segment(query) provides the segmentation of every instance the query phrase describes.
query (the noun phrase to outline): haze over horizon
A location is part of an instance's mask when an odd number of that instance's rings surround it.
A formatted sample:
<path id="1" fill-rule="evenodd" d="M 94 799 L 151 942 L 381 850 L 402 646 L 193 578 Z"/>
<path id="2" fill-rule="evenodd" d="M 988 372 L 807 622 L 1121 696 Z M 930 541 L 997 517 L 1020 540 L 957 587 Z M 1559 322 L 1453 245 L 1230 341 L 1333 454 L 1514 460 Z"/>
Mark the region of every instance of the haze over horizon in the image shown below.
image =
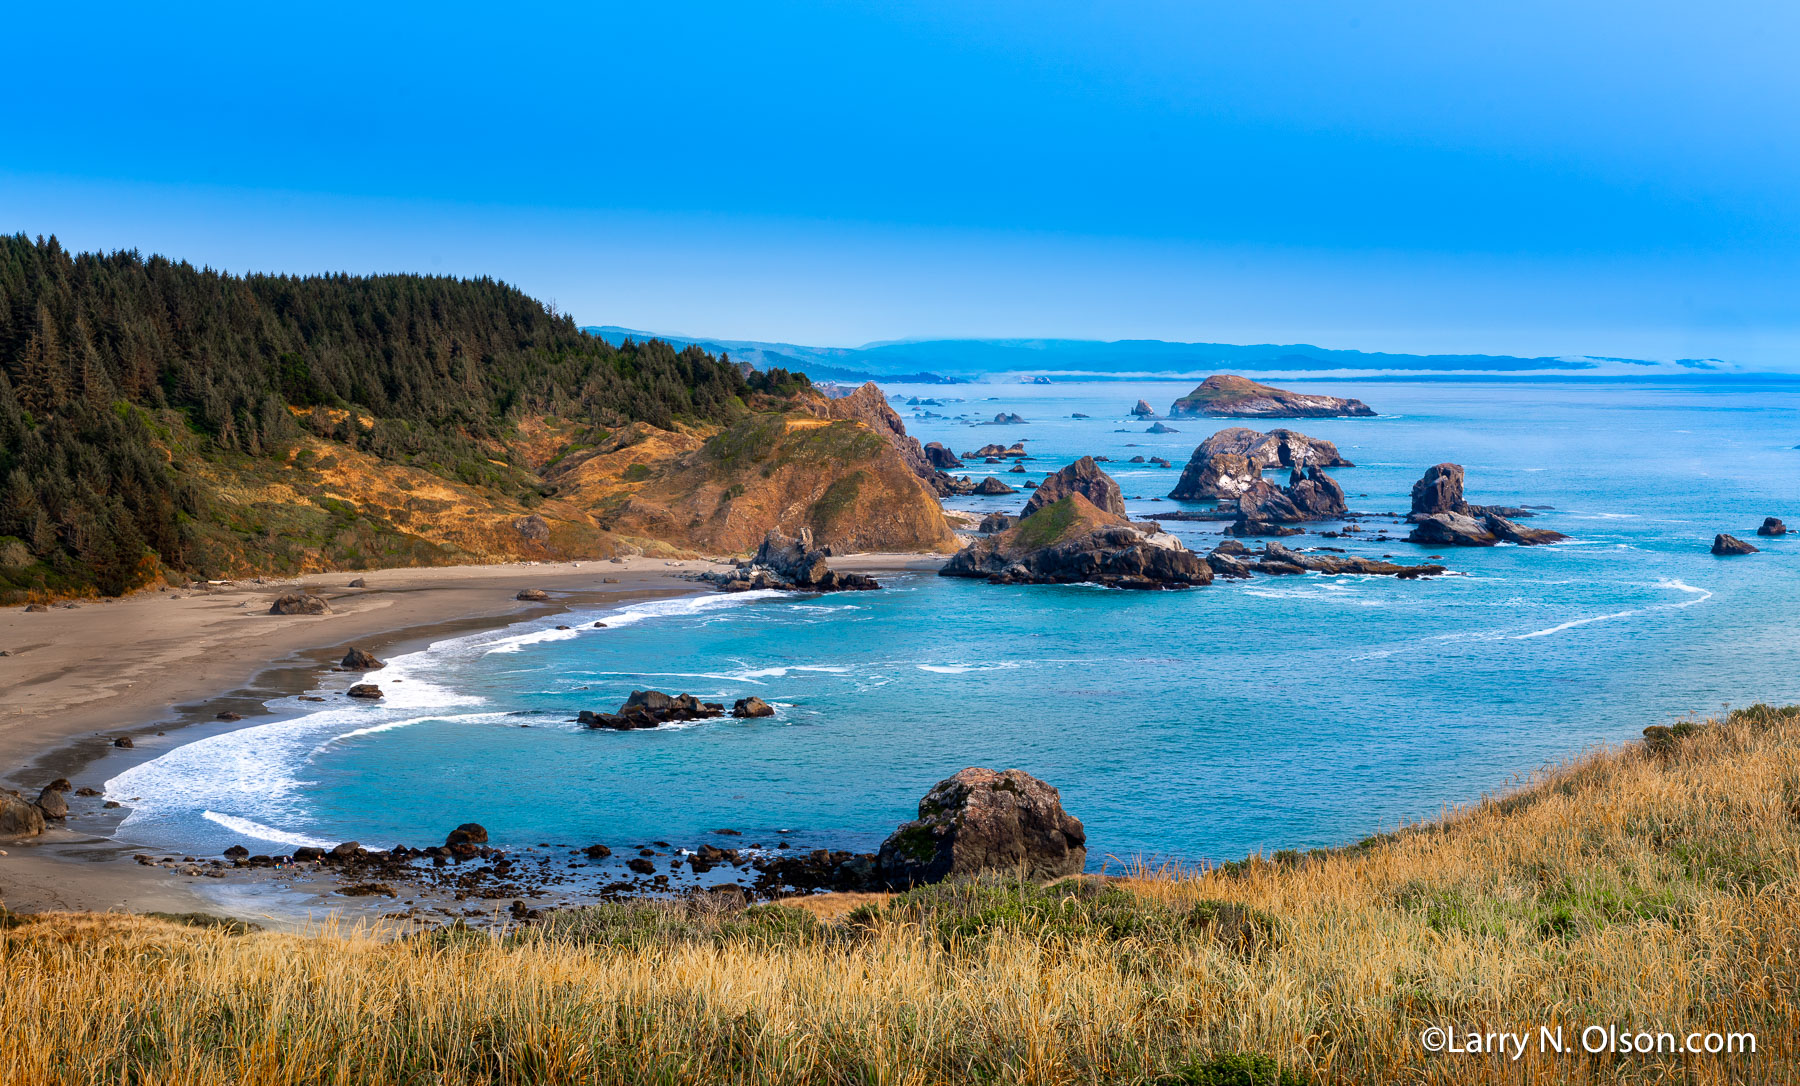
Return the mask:
<path id="1" fill-rule="evenodd" d="M 543 6 L 505 21 L 474 5 L 326 9 L 317 19 L 210 4 L 173 12 L 104 4 L 78 22 L 46 7 L 12 13 L 18 49 L 5 78 L 14 108 L 0 115 L 0 232 L 55 235 L 72 250 L 138 249 L 238 272 L 412 271 L 503 278 L 586 323 L 828 347 L 937 338 L 1047 338 L 1309 344 L 1366 351 L 1722 358 L 1752 369 L 1800 369 L 1800 74 L 1791 63 L 1800 11 L 1756 4 L 1534 4 L 1428 9 L 1397 3 L 1232 8 L 1220 5 L 926 4 L 897 9 L 803 2 L 756 10 L 706 3 L 665 10 Z"/>

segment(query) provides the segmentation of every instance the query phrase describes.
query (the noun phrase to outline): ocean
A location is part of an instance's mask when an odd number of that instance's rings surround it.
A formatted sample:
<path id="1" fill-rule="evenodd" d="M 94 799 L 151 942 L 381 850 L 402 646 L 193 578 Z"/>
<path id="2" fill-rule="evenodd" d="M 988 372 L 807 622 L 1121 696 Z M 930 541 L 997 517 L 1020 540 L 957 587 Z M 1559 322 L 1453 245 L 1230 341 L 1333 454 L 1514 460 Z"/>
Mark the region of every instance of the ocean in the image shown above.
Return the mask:
<path id="1" fill-rule="evenodd" d="M 236 842 L 261 852 L 353 839 L 371 847 L 436 844 L 455 824 L 478 821 L 501 846 L 695 844 L 727 826 L 751 842 L 868 850 L 907 817 L 930 785 L 969 765 L 1022 769 L 1053 783 L 1089 833 L 1089 867 L 1229 860 L 1254 851 L 1338 845 L 1480 799 L 1589 748 L 1633 740 L 1646 726 L 1756 701 L 1800 701 L 1800 541 L 1754 536 L 1765 515 L 1800 522 L 1800 384 L 1699 378 L 1690 381 L 1342 380 L 1282 384 L 1367 400 L 1379 418 L 1271 422 L 1334 441 L 1355 466 L 1333 470 L 1357 512 L 1406 512 L 1411 483 L 1442 460 L 1464 464 L 1472 503 L 1552 506 L 1527 523 L 1568 533 L 1565 546 L 1432 550 L 1406 543 L 1301 536 L 1283 542 L 1417 562 L 1438 553 L 1454 575 L 1419 582 L 1367 577 L 1266 577 L 1177 592 L 1123 592 L 1087 586 L 1004 587 L 919 573 L 885 576 L 883 591 L 824 595 L 709 593 L 546 617 L 401 655 L 372 677 L 388 695 L 375 704 L 272 702 L 276 720 L 198 740 L 116 775 L 106 789 L 130 808 L 119 837 L 170 851 L 213 854 Z M 1184 506 L 1164 499 L 1195 446 L 1229 420 L 1171 420 L 1180 433 L 1153 435 L 1127 413 L 1140 396 L 1160 411 L 1195 382 L 891 387 L 938 406 L 897 406 L 913 435 L 960 451 L 1026 439 L 1032 479 L 1086 454 L 1106 455 L 1135 515 Z M 579 709 L 612 710 L 633 690 L 649 687 L 724 702 L 754 694 L 778 707 L 771 720 L 718 719 L 621 734 L 574 724 Z M 1763 553 L 1721 560 L 1707 551 L 1720 530 L 1754 541 Z M 1018 511 L 1023 494 L 949 500 L 951 508 Z M 1191 547 L 1211 549 L 1221 524 L 1171 523 Z M 318 692 L 336 695 L 353 677 L 324 673 Z M 1026 424 L 970 425 L 1002 411 L 1023 415 Z M 1167 457 L 1173 468 L 1126 462 L 1134 455 Z"/>

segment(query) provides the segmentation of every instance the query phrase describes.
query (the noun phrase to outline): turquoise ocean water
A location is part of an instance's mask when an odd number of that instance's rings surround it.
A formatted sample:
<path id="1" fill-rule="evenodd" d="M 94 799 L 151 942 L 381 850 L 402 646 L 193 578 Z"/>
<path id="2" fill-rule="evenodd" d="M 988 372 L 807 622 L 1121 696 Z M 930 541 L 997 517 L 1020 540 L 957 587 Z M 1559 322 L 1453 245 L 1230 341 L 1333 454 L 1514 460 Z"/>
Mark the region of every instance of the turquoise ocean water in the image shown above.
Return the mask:
<path id="1" fill-rule="evenodd" d="M 1718 560 L 1706 548 L 1717 530 L 1749 537 L 1767 514 L 1800 524 L 1800 384 L 1725 382 L 1344 381 L 1290 386 L 1361 397 L 1382 413 L 1378 419 L 1299 421 L 1287 425 L 1334 441 L 1357 466 L 1334 471 L 1358 511 L 1405 511 L 1410 484 L 1440 460 L 1465 464 L 1471 502 L 1555 506 L 1531 523 L 1570 534 L 1570 546 L 1433 551 L 1405 544 L 1292 539 L 1415 561 L 1438 552 L 1458 575 L 1423 582 L 1351 577 L 1260 578 L 1183 592 L 1129 593 L 1086 587 L 1001 587 L 916 573 L 886 578 L 885 591 L 824 596 L 705 594 L 545 619 L 452 640 L 395 660 L 375 678 L 390 696 L 375 706 L 276 701 L 277 720 L 187 744 L 112 779 L 108 794 L 135 801 L 120 836 L 167 849 L 214 853 L 231 843 L 435 843 L 457 822 L 481 821 L 499 844 L 696 842 L 716 826 L 758 837 L 786 829 L 804 845 L 869 849 L 907 816 L 930 784 L 966 766 L 1020 767 L 1053 783 L 1089 831 L 1090 861 L 1234 859 L 1252 850 L 1339 844 L 1479 797 L 1549 762 L 1637 736 L 1645 725 L 1754 700 L 1800 701 L 1800 539 L 1767 541 L 1758 556 Z M 1052 471 L 1081 454 L 1166 456 L 1175 468 L 1111 463 L 1135 514 L 1179 506 L 1163 500 L 1195 445 L 1226 422 L 1179 420 L 1179 434 L 1151 435 L 1126 413 L 1140 395 L 1160 410 L 1193 383 L 1144 382 L 894 388 L 944 405 L 900 409 L 912 433 L 958 450 L 1028 438 L 1033 473 Z M 609 709 L 643 686 L 725 701 L 754 693 L 779 707 L 773 720 L 716 720 L 633 733 L 594 732 L 571 723 L 578 709 Z M 951 501 L 956 508 L 1017 510 L 1023 495 Z M 1216 544 L 1216 524 L 1174 525 L 1197 548 Z M 1001 410 L 1024 415 L 1026 425 L 969 426 Z M 599 619 L 609 628 L 555 631 Z"/>

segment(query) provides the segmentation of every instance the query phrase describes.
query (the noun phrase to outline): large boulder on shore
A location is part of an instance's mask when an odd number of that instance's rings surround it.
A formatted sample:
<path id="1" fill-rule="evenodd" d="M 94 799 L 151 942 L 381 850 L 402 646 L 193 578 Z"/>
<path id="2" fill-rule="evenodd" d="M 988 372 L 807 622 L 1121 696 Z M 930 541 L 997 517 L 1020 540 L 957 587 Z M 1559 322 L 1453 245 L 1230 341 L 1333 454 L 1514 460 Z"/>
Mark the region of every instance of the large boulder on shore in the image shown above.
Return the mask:
<path id="1" fill-rule="evenodd" d="M 271 605 L 268 613 L 274 615 L 321 615 L 331 613 L 331 609 L 323 598 L 303 592 L 285 593 L 276 598 Z"/>
<path id="2" fill-rule="evenodd" d="M 881 845 L 876 862 L 877 873 L 893 886 L 904 887 L 990 871 L 1021 874 L 1037 881 L 1080 874 L 1087 858 L 1083 824 L 1063 809 L 1058 791 L 1045 782 L 1014 768 L 1000 773 L 986 768 L 968 768 L 936 784 L 919 803 L 917 818 L 900 826 Z"/>
<path id="3" fill-rule="evenodd" d="M 45 815 L 42 809 L 19 792 L 0 788 L 0 836 L 9 837 L 37 836 L 45 829 Z"/>
<path id="4" fill-rule="evenodd" d="M 1092 456 L 1084 456 L 1045 479 L 1025 505 L 1021 516 L 1026 517 L 1072 493 L 1079 493 L 1097 508 L 1120 517 L 1127 516 L 1121 489 L 1113 478 L 1100 469 Z"/>
<path id="5" fill-rule="evenodd" d="M 839 573 L 829 568 L 828 560 L 832 553 L 830 547 L 814 547 L 811 529 L 802 527 L 798 536 L 790 537 L 775 529 L 769 530 L 755 555 L 750 560 L 727 572 L 702 574 L 702 579 L 716 583 L 726 591 L 741 591 L 756 588 L 789 589 L 821 592 L 876 589 L 881 586 L 871 577 L 856 573 Z"/>
<path id="6" fill-rule="evenodd" d="M 380 669 L 384 666 L 383 662 L 367 651 L 358 647 L 350 647 L 341 661 L 339 666 L 345 670 L 358 671 L 367 671 Z"/>

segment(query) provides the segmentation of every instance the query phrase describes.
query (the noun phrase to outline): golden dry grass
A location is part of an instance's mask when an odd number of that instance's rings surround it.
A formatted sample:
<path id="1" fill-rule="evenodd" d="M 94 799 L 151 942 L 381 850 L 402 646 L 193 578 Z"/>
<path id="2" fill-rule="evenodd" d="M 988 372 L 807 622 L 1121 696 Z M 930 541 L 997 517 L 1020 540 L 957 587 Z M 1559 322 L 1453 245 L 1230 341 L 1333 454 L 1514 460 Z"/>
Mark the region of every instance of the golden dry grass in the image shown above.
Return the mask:
<path id="1" fill-rule="evenodd" d="M 0 933 L 0 1083 L 953 1083 L 1252 1082 L 1212 1060 L 1227 1053 L 1262 1053 L 1290 1069 L 1288 1081 L 1441 1083 L 1786 1082 L 1795 1063 L 1800 979 L 1800 710 L 1756 708 L 1662 745 L 1591 755 L 1516 793 L 1427 825 L 1328 854 L 1263 858 L 1200 874 L 1151 873 L 1105 888 L 1087 881 L 1044 890 L 998 880 L 874 900 L 833 924 L 788 909 L 692 918 L 674 908 L 617 909 L 504 939 L 469 932 L 396 940 L 375 931 L 236 935 L 138 917 L 44 915 Z M 1577 1037 L 1585 1026 L 1755 1033 L 1755 1056 L 1581 1055 Z M 1563 1026 L 1574 1052 L 1509 1059 L 1426 1054 L 1417 1039 L 1428 1025 L 1514 1029 Z"/>

